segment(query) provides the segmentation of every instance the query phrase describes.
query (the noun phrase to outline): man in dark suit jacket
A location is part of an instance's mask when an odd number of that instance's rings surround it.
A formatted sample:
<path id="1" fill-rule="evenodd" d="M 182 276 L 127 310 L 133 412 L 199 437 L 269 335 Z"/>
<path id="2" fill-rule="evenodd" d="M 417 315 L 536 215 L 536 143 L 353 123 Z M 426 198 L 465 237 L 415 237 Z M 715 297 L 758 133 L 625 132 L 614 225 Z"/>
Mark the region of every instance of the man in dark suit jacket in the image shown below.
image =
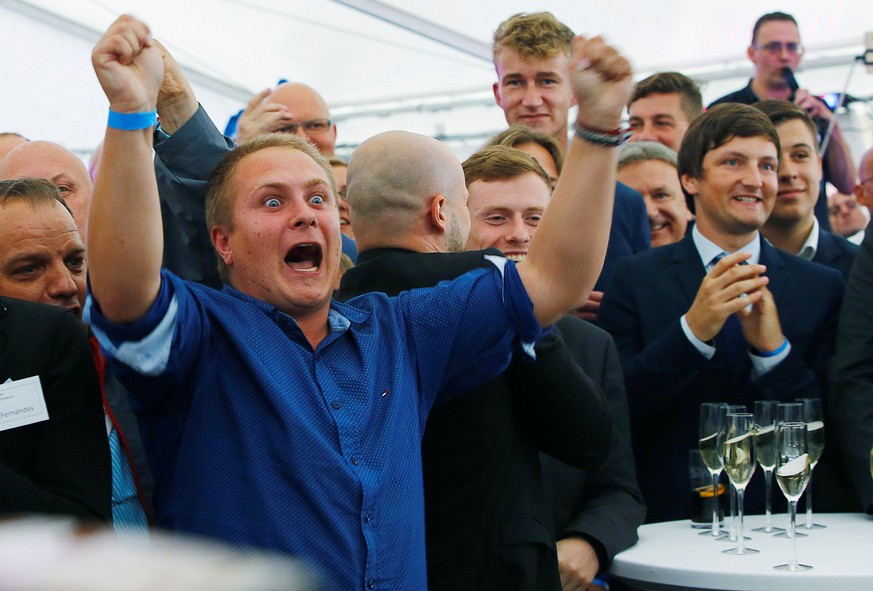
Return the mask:
<path id="1" fill-rule="evenodd" d="M 681 241 L 619 262 L 601 310 L 600 323 L 615 339 L 622 359 L 628 393 L 638 475 L 647 505 L 649 522 L 688 518 L 688 451 L 698 445 L 699 404 L 717 400 L 750 406 L 757 399 L 792 400 L 799 397 L 824 397 L 825 367 L 833 351 L 837 315 L 844 285 L 837 271 L 780 252 L 761 239 L 758 231 L 772 210 L 777 191 L 778 135 L 767 117 L 752 107 L 731 104 L 715 107 L 696 120 L 688 130 L 679 155 L 679 172 L 686 198 L 692 199 L 698 221 L 690 235 Z M 752 513 L 762 508 L 763 495 L 753 489 L 747 493 L 747 509 Z"/>
<path id="2" fill-rule="evenodd" d="M 818 143 L 815 125 L 807 113 L 800 107 L 787 101 L 765 100 L 753 105 L 770 118 L 778 133 L 782 149 L 780 160 L 778 193 L 774 208 L 767 221 L 761 229 L 762 234 L 777 248 L 809 260 L 835 268 L 847 279 L 859 247 L 820 227 L 814 212 L 822 176 L 822 159 L 818 152 Z"/>
<path id="3" fill-rule="evenodd" d="M 543 487 L 537 450 L 544 450 L 578 467 L 598 468 L 607 458 L 612 423 L 603 394 L 575 364 L 563 342 L 555 334 L 537 345 L 537 361 L 532 364 L 517 360 L 499 379 L 431 410 L 422 444 L 429 589 L 561 589 L 555 553 L 555 536 Z M 439 188 L 446 173 L 433 164 L 439 162 L 431 143 L 410 134 L 390 133 L 368 139 L 354 155 L 348 169 L 348 191 L 358 244 L 362 247 L 357 265 L 344 275 L 337 299 L 343 300 L 368 291 L 382 291 L 392 295 L 407 289 L 431 286 L 483 265 L 483 255 L 501 256 L 499 251 L 451 252 L 462 248 L 468 235 L 459 218 L 468 216 L 463 197 Z M 609 434 L 594 422 L 603 421 Z"/>
<path id="4" fill-rule="evenodd" d="M 83 326 L 73 313 L 62 308 L 0 297 L 0 382 L 38 376 L 49 416 L 48 420 L 0 431 L 0 514 L 27 513 L 67 514 L 83 519 L 107 521 L 111 519 L 111 477 L 109 457 L 98 379 Z"/>
<path id="5" fill-rule="evenodd" d="M 606 571 L 614 555 L 637 541 L 636 531 L 644 517 L 644 508 L 634 472 L 626 397 L 617 352 L 610 336 L 601 329 L 571 316 L 566 316 L 556 323 L 555 329 L 565 340 L 575 360 L 606 394 L 613 419 L 615 436 L 608 452 L 608 461 L 601 467 L 590 471 L 580 470 L 546 454 L 540 454 L 548 500 L 556 528 L 559 566 L 564 588 L 598 589 L 597 575 Z M 470 195 L 468 201 L 471 217 L 471 229 L 467 248 L 497 248 L 508 257 L 520 260 L 524 258 L 537 227 L 539 218 L 549 203 L 549 186 L 525 154 L 504 148 L 486 148 L 471 156 L 463 165 Z"/>
<path id="6" fill-rule="evenodd" d="M 870 473 L 871 449 L 873 445 L 873 337 L 873 308 L 870 303 L 873 292 L 873 232 L 868 231 L 862 244 L 847 285 L 839 322 L 836 351 L 831 365 L 829 411 L 832 425 L 828 429 L 836 434 L 839 454 L 857 500 L 854 510 L 864 510 L 873 515 L 873 480 Z"/>

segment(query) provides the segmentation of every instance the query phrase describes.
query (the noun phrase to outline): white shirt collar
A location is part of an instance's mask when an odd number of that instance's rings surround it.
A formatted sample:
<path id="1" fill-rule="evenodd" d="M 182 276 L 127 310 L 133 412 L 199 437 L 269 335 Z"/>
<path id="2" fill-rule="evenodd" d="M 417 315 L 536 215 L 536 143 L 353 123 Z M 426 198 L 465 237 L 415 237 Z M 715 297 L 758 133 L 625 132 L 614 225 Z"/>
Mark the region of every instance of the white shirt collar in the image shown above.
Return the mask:
<path id="1" fill-rule="evenodd" d="M 725 251 L 707 238 L 703 236 L 696 223 L 692 231 L 692 238 L 698 253 L 706 270 L 714 258 Z M 737 252 L 745 252 L 751 255 L 747 262 L 750 264 L 758 264 L 760 257 L 760 242 L 758 233 L 756 232 L 754 238 L 747 244 L 740 248 Z"/>
<path id="2" fill-rule="evenodd" d="M 819 241 L 819 221 L 813 216 L 813 226 L 802 247 L 797 255 L 806 260 L 812 260 L 816 254 Z"/>

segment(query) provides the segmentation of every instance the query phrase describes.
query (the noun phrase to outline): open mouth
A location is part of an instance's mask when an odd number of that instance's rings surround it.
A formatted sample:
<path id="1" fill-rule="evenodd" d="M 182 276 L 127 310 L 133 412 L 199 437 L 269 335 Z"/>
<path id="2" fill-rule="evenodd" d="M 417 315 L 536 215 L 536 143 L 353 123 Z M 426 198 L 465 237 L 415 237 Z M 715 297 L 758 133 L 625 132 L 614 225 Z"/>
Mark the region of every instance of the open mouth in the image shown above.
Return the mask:
<path id="1" fill-rule="evenodd" d="M 735 196 L 733 199 L 740 202 L 740 203 L 751 204 L 759 203 L 762 200 L 758 197 L 754 196 L 741 195 L 739 196 Z"/>
<path id="2" fill-rule="evenodd" d="M 661 230 L 667 228 L 667 224 L 665 223 L 650 223 L 650 232 L 656 232 Z"/>
<path id="3" fill-rule="evenodd" d="M 526 253 L 509 253 L 505 255 L 507 259 L 517 263 L 523 261 L 526 257 Z"/>
<path id="4" fill-rule="evenodd" d="M 302 272 L 313 273 L 318 271 L 322 262 L 323 256 L 321 245 L 316 244 L 307 243 L 297 245 L 288 251 L 284 260 L 286 265 L 295 270 Z"/>

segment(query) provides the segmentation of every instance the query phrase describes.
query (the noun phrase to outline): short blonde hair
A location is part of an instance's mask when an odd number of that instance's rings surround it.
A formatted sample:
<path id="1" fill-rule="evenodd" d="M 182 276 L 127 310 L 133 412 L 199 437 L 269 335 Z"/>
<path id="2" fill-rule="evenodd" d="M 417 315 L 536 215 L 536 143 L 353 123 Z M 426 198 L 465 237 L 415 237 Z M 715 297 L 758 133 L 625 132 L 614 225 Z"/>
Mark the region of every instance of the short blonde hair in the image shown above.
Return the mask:
<path id="1" fill-rule="evenodd" d="M 542 167 L 534 158 L 518 149 L 502 145 L 492 145 L 481 149 L 469 157 L 462 165 L 465 176 L 465 182 L 468 187 L 475 181 L 493 182 L 513 179 L 527 173 L 534 173 L 541 177 L 548 188 L 552 190 L 551 182 L 548 175 Z"/>
<path id="2" fill-rule="evenodd" d="M 205 214 L 207 227 L 211 230 L 216 224 L 233 228 L 233 208 L 236 195 L 233 191 L 233 183 L 238 166 L 244 158 L 254 153 L 268 148 L 279 147 L 300 151 L 313 159 L 325 173 L 330 189 L 332 199 L 336 204 L 336 180 L 332 169 L 328 161 L 315 146 L 295 135 L 273 133 L 260 136 L 228 153 L 214 170 L 209 181 L 205 203 Z M 218 256 L 218 270 L 223 282 L 229 279 L 227 267 L 222 259 Z"/>
<path id="3" fill-rule="evenodd" d="M 563 52 L 569 58 L 571 54 L 571 44 L 574 34 L 571 29 L 559 21 L 549 12 L 538 12 L 536 13 L 518 13 L 501 23 L 494 34 L 492 49 L 495 63 L 499 54 L 504 48 L 510 48 L 516 51 L 525 59 L 540 59 L 551 58 Z"/>

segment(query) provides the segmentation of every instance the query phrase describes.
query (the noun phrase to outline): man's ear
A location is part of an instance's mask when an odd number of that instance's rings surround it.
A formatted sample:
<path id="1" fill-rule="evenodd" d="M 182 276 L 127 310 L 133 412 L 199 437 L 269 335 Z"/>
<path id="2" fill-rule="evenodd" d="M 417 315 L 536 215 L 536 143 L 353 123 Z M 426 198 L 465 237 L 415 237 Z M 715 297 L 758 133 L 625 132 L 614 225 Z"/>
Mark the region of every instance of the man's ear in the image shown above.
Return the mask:
<path id="1" fill-rule="evenodd" d="M 755 49 L 751 44 L 747 49 L 747 56 L 753 63 L 757 63 L 756 62 L 754 55 Z"/>
<path id="2" fill-rule="evenodd" d="M 696 196 L 698 192 L 697 179 L 694 178 L 687 173 L 680 176 L 680 181 L 685 191 L 691 195 Z"/>
<path id="3" fill-rule="evenodd" d="M 866 194 L 863 185 L 859 184 L 856 184 L 853 192 L 857 202 L 860 205 L 865 206 L 869 209 L 873 210 L 873 203 L 868 203 L 866 198 Z"/>
<path id="4" fill-rule="evenodd" d="M 230 266 L 233 264 L 232 251 L 229 242 L 229 234 L 224 226 L 216 225 L 211 228 L 210 233 L 211 240 L 218 255 L 223 261 L 225 265 Z"/>
<path id="5" fill-rule="evenodd" d="M 428 210 L 428 220 L 431 226 L 436 229 L 439 233 L 444 233 L 447 228 L 447 219 L 445 213 L 446 201 L 446 197 L 440 193 L 431 198 L 430 206 Z"/>

